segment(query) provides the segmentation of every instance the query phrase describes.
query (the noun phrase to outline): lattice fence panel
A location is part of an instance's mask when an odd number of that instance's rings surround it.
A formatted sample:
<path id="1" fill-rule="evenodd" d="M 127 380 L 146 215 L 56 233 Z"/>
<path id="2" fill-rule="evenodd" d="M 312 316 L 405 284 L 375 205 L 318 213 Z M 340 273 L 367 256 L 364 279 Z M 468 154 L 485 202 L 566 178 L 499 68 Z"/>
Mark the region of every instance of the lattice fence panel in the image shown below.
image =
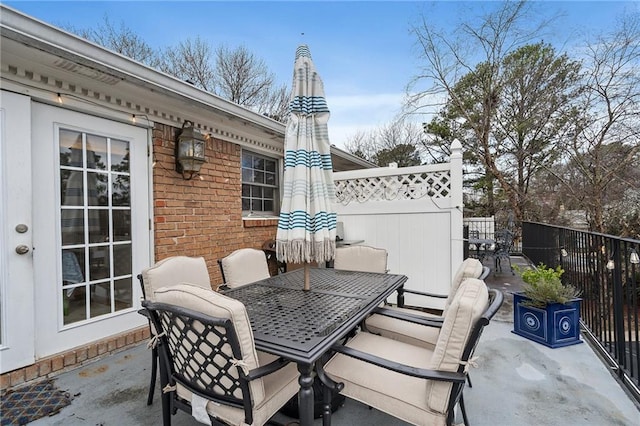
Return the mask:
<path id="1" fill-rule="evenodd" d="M 373 201 L 414 200 L 428 196 L 434 198 L 446 198 L 450 196 L 451 188 L 451 181 L 450 170 L 419 173 L 349 179 L 335 181 L 337 201 L 345 206 L 354 201 L 361 203 Z"/>

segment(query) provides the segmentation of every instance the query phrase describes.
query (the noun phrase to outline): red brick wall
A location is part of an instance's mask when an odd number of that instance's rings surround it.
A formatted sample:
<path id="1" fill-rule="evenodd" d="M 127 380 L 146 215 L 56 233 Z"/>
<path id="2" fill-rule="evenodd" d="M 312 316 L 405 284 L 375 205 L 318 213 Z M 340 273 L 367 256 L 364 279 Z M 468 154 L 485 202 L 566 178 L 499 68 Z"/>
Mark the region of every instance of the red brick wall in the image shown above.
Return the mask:
<path id="1" fill-rule="evenodd" d="M 180 129 L 156 123 L 153 135 L 153 146 L 155 166 L 153 170 L 153 185 L 155 240 L 155 261 L 174 255 L 203 256 L 206 260 L 213 288 L 222 283 L 217 260 L 237 249 L 246 247 L 261 248 L 265 241 L 275 238 L 277 220 L 243 221 L 241 203 L 241 150 L 239 145 L 211 138 L 206 141 L 206 161 L 201 170 L 202 181 L 197 177 L 186 181 L 175 169 L 175 142 Z"/>

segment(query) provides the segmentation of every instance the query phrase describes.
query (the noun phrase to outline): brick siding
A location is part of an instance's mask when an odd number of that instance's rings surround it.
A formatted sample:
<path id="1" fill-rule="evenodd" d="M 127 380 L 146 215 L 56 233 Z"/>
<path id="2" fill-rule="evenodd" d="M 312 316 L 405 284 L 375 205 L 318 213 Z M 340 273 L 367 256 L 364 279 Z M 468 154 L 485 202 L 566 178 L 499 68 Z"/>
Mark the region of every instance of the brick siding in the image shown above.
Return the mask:
<path id="1" fill-rule="evenodd" d="M 203 165 L 200 174 L 202 180 L 197 177 L 186 181 L 175 169 L 175 142 L 180 129 L 157 123 L 153 133 L 153 150 L 155 165 L 153 172 L 153 180 L 155 257 L 156 261 L 175 255 L 203 256 L 206 261 L 213 289 L 223 283 L 217 261 L 237 249 L 249 247 L 261 249 L 264 242 L 275 238 L 278 220 L 243 220 L 241 200 L 241 149 L 239 145 L 212 138 L 206 141 L 206 161 Z"/>

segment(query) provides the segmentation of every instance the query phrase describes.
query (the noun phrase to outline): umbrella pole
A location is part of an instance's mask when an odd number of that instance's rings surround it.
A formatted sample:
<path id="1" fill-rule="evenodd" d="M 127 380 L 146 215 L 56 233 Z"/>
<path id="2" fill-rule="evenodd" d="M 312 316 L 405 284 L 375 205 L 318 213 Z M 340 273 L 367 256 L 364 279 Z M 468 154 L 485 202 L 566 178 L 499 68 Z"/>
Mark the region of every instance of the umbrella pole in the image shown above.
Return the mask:
<path id="1" fill-rule="evenodd" d="M 310 267 L 308 262 L 304 262 L 304 290 L 309 292 L 310 288 Z"/>

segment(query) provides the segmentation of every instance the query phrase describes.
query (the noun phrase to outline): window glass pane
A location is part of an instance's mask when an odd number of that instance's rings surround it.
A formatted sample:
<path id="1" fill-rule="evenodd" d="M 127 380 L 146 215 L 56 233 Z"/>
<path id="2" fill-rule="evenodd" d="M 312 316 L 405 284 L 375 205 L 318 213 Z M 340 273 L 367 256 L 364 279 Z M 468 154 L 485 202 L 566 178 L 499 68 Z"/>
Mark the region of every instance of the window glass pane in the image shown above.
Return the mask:
<path id="1" fill-rule="evenodd" d="M 264 204 L 264 211 L 274 211 L 274 204 L 272 200 L 265 200 L 263 204 Z"/>
<path id="2" fill-rule="evenodd" d="M 245 152 L 243 152 L 242 155 L 242 167 L 245 168 L 250 168 L 253 160 L 251 155 L 249 153 Z"/>
<path id="3" fill-rule="evenodd" d="M 245 184 L 243 184 L 242 187 L 242 196 L 244 197 L 248 197 L 250 194 L 251 189 L 249 185 Z"/>
<path id="4" fill-rule="evenodd" d="M 90 247 L 89 250 L 90 274 L 90 280 L 93 281 L 108 278 L 110 273 L 109 268 L 110 265 L 109 246 L 99 246 L 97 247 Z"/>
<path id="5" fill-rule="evenodd" d="M 271 173 L 265 173 L 265 183 L 269 185 L 276 185 L 276 175 Z"/>
<path id="6" fill-rule="evenodd" d="M 119 175 L 113 175 L 113 179 L 112 206 L 130 206 L 130 201 L 129 176 Z"/>
<path id="7" fill-rule="evenodd" d="M 130 275 L 132 274 L 131 259 L 132 255 L 131 250 L 131 244 L 113 245 L 114 261 L 114 276 Z"/>
<path id="8" fill-rule="evenodd" d="M 84 196 L 83 171 L 77 171 L 61 170 L 60 176 L 61 182 L 61 205 L 66 206 L 84 206 Z"/>
<path id="9" fill-rule="evenodd" d="M 79 248 L 77 249 L 68 249 L 62 250 L 62 275 L 63 285 L 68 285 L 81 283 L 85 281 L 84 276 L 84 248 Z"/>
<path id="10" fill-rule="evenodd" d="M 129 172 L 129 142 L 117 140 L 111 140 L 111 170 L 118 172 Z"/>
<path id="11" fill-rule="evenodd" d="M 88 211 L 89 229 L 89 243 L 101 243 L 109 241 L 109 210 L 105 209 L 93 210 L 93 209 Z"/>
<path id="12" fill-rule="evenodd" d="M 116 311 L 133 307 L 132 306 L 133 295 L 132 288 L 132 278 L 123 278 L 125 279 L 114 280 L 114 286 L 115 308 Z"/>
<path id="13" fill-rule="evenodd" d="M 61 129 L 59 133 L 60 166 L 83 167 L 82 154 L 82 135 L 80 132 L 63 129 Z"/>
<path id="14" fill-rule="evenodd" d="M 65 209 L 61 211 L 61 224 L 62 244 L 65 245 L 80 244 L 84 243 L 84 210 L 80 209 Z"/>
<path id="15" fill-rule="evenodd" d="M 106 170 L 107 166 L 107 138 L 105 137 L 95 135 L 87 134 L 87 168 L 92 169 Z"/>
<path id="16" fill-rule="evenodd" d="M 77 288 L 63 290 L 62 294 L 63 302 L 63 322 L 65 325 L 84 320 L 86 319 L 86 300 L 85 296 L 86 292 L 85 287 L 75 287 Z"/>
<path id="17" fill-rule="evenodd" d="M 88 181 L 92 181 L 95 186 L 95 189 L 91 188 L 93 193 L 95 190 L 95 197 L 89 197 L 90 204 L 94 202 L 99 206 L 108 206 L 109 197 L 108 192 L 108 174 L 104 173 L 88 173 L 88 175 L 95 175 L 95 180 L 88 179 Z M 94 179 L 94 177 L 91 178 Z"/>
<path id="18" fill-rule="evenodd" d="M 113 210 L 113 235 L 114 241 L 126 241 L 131 239 L 131 214 L 130 210 Z"/>
<path id="19" fill-rule="evenodd" d="M 248 211 L 250 208 L 250 199 L 246 198 L 242 198 L 242 210 L 244 211 Z"/>
<path id="20" fill-rule="evenodd" d="M 255 157 L 254 156 L 253 163 L 253 168 L 259 170 L 264 170 L 265 166 L 265 161 L 263 158 Z"/>
<path id="21" fill-rule="evenodd" d="M 270 160 L 265 160 L 265 170 L 269 172 L 275 173 L 276 171 L 276 161 Z"/>
<path id="22" fill-rule="evenodd" d="M 111 312 L 111 296 L 110 283 L 108 282 L 92 285 L 90 288 L 90 317 L 93 318 L 97 316 L 106 314 Z"/>
<path id="23" fill-rule="evenodd" d="M 251 170 L 247 169 L 243 169 L 242 172 L 242 181 L 250 183 L 253 182 L 253 173 Z"/>
<path id="24" fill-rule="evenodd" d="M 261 200 L 257 200 L 253 199 L 255 200 L 251 200 L 251 210 L 254 211 L 263 211 L 262 207 L 262 203 Z"/>
<path id="25" fill-rule="evenodd" d="M 253 182 L 258 183 L 264 183 L 265 179 L 264 174 L 264 172 L 254 171 L 253 176 Z"/>
<path id="26" fill-rule="evenodd" d="M 263 191 L 264 197 L 266 199 L 273 199 L 274 192 L 273 188 L 271 188 L 265 187 Z"/>

